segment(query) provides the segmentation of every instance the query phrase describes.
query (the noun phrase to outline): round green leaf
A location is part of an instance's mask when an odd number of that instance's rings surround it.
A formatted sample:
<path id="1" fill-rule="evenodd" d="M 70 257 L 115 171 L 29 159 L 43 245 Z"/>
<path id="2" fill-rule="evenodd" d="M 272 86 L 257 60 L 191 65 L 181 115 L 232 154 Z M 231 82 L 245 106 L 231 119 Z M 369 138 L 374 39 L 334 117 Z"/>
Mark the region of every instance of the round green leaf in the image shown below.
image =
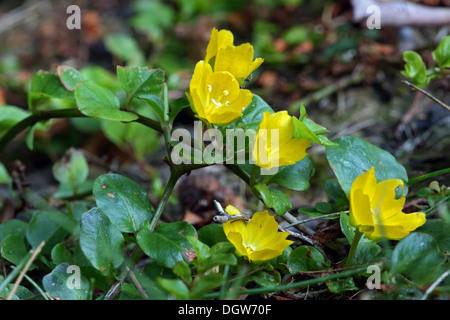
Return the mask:
<path id="1" fill-rule="evenodd" d="M 291 165 L 281 167 L 278 172 L 274 175 L 267 175 L 264 181 L 268 184 L 274 183 L 279 185 L 290 189 L 299 191 L 303 191 L 308 189 L 310 185 L 309 180 L 313 173 L 314 169 L 312 163 L 308 157 L 307 157 Z"/>
<path id="2" fill-rule="evenodd" d="M 433 281 L 443 272 L 442 268 L 446 258 L 444 254 L 439 249 L 437 241 L 431 236 L 424 233 L 414 232 L 400 241 L 395 248 L 392 254 L 391 263 L 391 271 L 393 275 L 399 273 L 410 277 L 420 285 L 424 285 Z"/>
<path id="3" fill-rule="evenodd" d="M 292 273 L 299 273 L 307 271 L 312 271 L 326 269 L 330 267 L 330 262 L 325 262 L 323 255 L 319 251 L 313 247 L 309 246 L 299 246 L 290 253 L 288 260 L 288 267 Z"/>
<path id="4" fill-rule="evenodd" d="M 97 208 L 94 208 L 83 214 L 81 220 L 80 243 L 81 248 L 85 256 L 96 269 L 102 272 L 102 274 L 110 274 L 113 270 L 121 265 L 124 259 L 122 249 L 124 239 L 121 233 L 111 222 L 105 214 Z"/>
<path id="5" fill-rule="evenodd" d="M 254 187 L 259 193 L 264 203 L 268 208 L 272 208 L 278 215 L 284 215 L 288 210 L 292 209 L 292 205 L 289 200 L 287 196 L 281 191 L 277 189 L 268 188 L 266 184 L 261 183 L 254 186 Z"/>
<path id="6" fill-rule="evenodd" d="M 252 103 L 245 108 L 243 112 L 242 111 L 243 116 L 236 121 L 225 127 L 226 129 L 231 128 L 239 128 L 252 129 L 257 130 L 258 127 L 263 118 L 264 111 L 268 111 L 273 114 L 274 110 L 260 97 L 256 95 L 253 95 Z"/>
<path id="7" fill-rule="evenodd" d="M 154 211 L 149 201 L 147 193 L 140 185 L 130 179 L 118 174 L 106 174 L 98 177 L 94 182 L 93 189 L 93 193 L 98 207 L 121 232 L 137 232 L 142 226 L 145 221 L 149 221 L 153 217 Z"/>
<path id="8" fill-rule="evenodd" d="M 120 121 L 133 121 L 139 118 L 137 115 L 133 113 L 120 110 L 120 102 L 116 95 L 111 91 L 103 87 L 92 81 L 88 80 L 78 84 L 75 89 L 75 97 L 78 108 L 83 114 L 89 117 Z"/>
<path id="9" fill-rule="evenodd" d="M 145 253 L 159 264 L 168 268 L 173 268 L 179 261 L 184 260 L 189 261 L 195 253 L 192 246 L 186 237 L 189 236 L 196 236 L 196 231 L 194 227 L 188 223 L 179 221 L 181 222 L 165 223 L 160 225 L 153 231 L 146 229 L 140 231 L 137 236 L 137 241 L 139 245 Z"/>
<path id="10" fill-rule="evenodd" d="M 129 100 L 133 97 L 138 97 L 141 95 L 145 95 L 149 94 L 156 95 L 160 95 L 164 81 L 164 73 L 159 69 L 151 69 L 147 67 L 127 67 L 117 66 L 117 76 L 122 86 L 126 92 Z"/>
<path id="11" fill-rule="evenodd" d="M 392 154 L 378 147 L 371 144 L 360 137 L 352 136 L 344 136 L 333 141 L 338 144 L 338 147 L 328 148 L 326 152 L 328 162 L 346 195 L 349 196 L 352 183 L 359 175 L 369 171 L 374 165 L 376 177 L 378 182 L 388 179 L 402 179 L 405 183 L 409 180 L 405 169 L 395 158 Z M 405 184 L 405 195 L 407 192 L 407 188 Z"/>
<path id="12" fill-rule="evenodd" d="M 88 298 L 90 285 L 88 280 L 81 273 L 79 279 L 78 277 L 80 287 L 78 288 L 68 285 L 69 282 L 70 284 L 71 278 L 69 278 L 74 276 L 74 272 L 68 267 L 72 266 L 68 263 L 63 263 L 56 266 L 54 270 L 43 278 L 43 286 L 46 291 L 52 296 L 58 298 L 62 300 L 85 300 Z"/>

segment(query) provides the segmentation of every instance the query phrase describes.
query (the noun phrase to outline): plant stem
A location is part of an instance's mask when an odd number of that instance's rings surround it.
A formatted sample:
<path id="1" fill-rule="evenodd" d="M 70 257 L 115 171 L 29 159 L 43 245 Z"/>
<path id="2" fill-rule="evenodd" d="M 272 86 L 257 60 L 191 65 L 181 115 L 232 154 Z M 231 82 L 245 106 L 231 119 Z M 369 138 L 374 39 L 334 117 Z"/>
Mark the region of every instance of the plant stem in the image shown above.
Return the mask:
<path id="1" fill-rule="evenodd" d="M 346 267 L 347 267 L 351 266 L 358 244 L 363 234 L 356 229 L 349 253 L 347 259 L 345 266 Z"/>
<path id="2" fill-rule="evenodd" d="M 250 189 L 253 189 L 255 182 L 255 181 L 257 177 L 258 169 L 259 167 L 255 164 L 254 164 L 251 172 L 249 184 Z"/>
<path id="3" fill-rule="evenodd" d="M 408 85 L 421 92 L 429 98 L 435 102 L 449 111 L 450 111 L 450 106 L 447 105 L 443 102 L 432 95 L 426 91 L 422 89 L 410 82 L 405 80 L 402 80 L 402 82 Z"/>
<path id="4" fill-rule="evenodd" d="M 352 268 L 342 272 L 323 277 L 310 279 L 308 280 L 282 285 L 256 288 L 252 289 L 232 291 L 235 296 L 244 295 L 249 295 L 262 294 L 281 291 L 296 289 L 313 285 L 326 282 L 331 280 L 335 280 L 340 278 L 344 278 L 358 274 L 367 270 L 367 266 L 364 266 L 356 268 Z M 218 298 L 221 292 L 213 292 L 215 293 L 206 294 L 203 298 L 208 299 Z"/>
<path id="5" fill-rule="evenodd" d="M 162 197 L 160 201 L 153 217 L 151 221 L 149 229 L 154 230 L 161 216 L 166 205 L 175 186 L 178 180 L 181 176 L 183 174 L 178 171 L 171 168 L 171 171 L 169 179 L 163 193 Z"/>
<path id="6" fill-rule="evenodd" d="M 437 176 L 442 175 L 449 173 L 450 173 L 450 168 L 446 168 L 446 169 L 439 170 L 414 178 L 408 181 L 408 186 L 409 186 L 415 183 L 420 182 L 427 179 Z"/>
<path id="7" fill-rule="evenodd" d="M 0 151 L 2 151 L 10 141 L 11 141 L 20 133 L 27 128 L 32 126 L 41 121 L 48 120 L 54 118 L 64 118 L 87 117 L 77 109 L 73 108 L 71 109 L 45 110 L 39 111 L 18 122 L 5 133 L 0 139 Z M 138 119 L 131 122 L 137 122 L 142 124 L 157 131 L 162 132 L 161 125 L 156 121 L 140 115 L 138 115 Z"/>

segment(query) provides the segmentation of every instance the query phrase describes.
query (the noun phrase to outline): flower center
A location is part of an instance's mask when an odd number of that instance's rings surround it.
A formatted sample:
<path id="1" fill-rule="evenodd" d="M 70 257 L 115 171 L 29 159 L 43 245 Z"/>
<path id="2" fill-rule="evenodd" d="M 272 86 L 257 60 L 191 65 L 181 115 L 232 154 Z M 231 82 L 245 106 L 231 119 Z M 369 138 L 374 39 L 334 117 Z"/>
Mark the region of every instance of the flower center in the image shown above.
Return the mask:
<path id="1" fill-rule="evenodd" d="M 229 91 L 227 90 L 223 90 L 222 95 L 217 96 L 219 97 L 213 97 L 215 98 L 210 97 L 210 100 L 211 102 L 215 107 L 217 109 L 225 104 L 227 106 L 231 105 L 229 104 L 231 103 L 227 100 L 226 99 L 223 103 L 221 100 L 225 97 L 229 95 Z M 208 83 L 207 87 L 210 94 L 212 93 L 212 85 Z"/>

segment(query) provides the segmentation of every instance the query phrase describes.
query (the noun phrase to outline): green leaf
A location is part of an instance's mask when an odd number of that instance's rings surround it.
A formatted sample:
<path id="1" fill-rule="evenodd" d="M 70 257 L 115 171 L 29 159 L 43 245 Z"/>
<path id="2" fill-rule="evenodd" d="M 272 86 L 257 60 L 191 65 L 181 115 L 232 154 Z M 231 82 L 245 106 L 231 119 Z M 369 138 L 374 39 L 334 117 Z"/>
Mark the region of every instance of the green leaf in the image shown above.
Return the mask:
<path id="1" fill-rule="evenodd" d="M 74 97 L 72 92 L 67 91 L 63 84 L 61 82 L 59 77 L 55 74 L 39 71 L 34 76 L 31 82 L 31 87 L 30 91 L 28 95 L 28 105 L 30 110 L 34 113 L 36 105 L 35 104 L 43 99 L 49 98 L 66 99 L 73 99 Z"/>
<path id="2" fill-rule="evenodd" d="M 191 261 L 195 253 L 191 245 L 186 237 L 196 235 L 196 231 L 194 227 L 186 222 L 180 222 L 166 223 L 160 225 L 153 231 L 146 229 L 140 230 L 137 236 L 137 241 L 139 245 L 146 254 L 156 262 L 162 266 L 169 268 L 172 268 L 181 260 Z"/>
<path id="3" fill-rule="evenodd" d="M 340 294 L 344 292 L 349 291 L 358 290 L 358 287 L 355 285 L 353 277 L 346 277 L 348 278 L 339 279 L 331 281 L 326 282 L 326 284 L 331 293 Z"/>
<path id="4" fill-rule="evenodd" d="M 151 69 L 147 67 L 127 67 L 117 66 L 117 76 L 123 88 L 127 94 L 127 99 L 130 100 L 134 97 L 138 98 L 142 95 L 160 95 L 163 86 L 164 80 L 164 73 L 159 69 Z"/>
<path id="5" fill-rule="evenodd" d="M 18 236 L 14 234 L 10 234 L 9 236 L 5 237 L 1 243 L 0 252 L 3 258 L 4 258 L 15 265 L 18 265 L 20 262 L 28 253 L 23 237 Z"/>
<path id="6" fill-rule="evenodd" d="M 326 181 L 325 182 L 324 187 L 324 191 L 325 191 L 329 199 L 337 202 L 343 199 L 347 200 L 346 194 L 345 193 L 342 189 L 342 188 L 337 179 L 330 179 Z"/>
<path id="7" fill-rule="evenodd" d="M 149 263 L 139 272 L 134 272 L 137 281 L 140 285 L 148 297 L 149 300 L 169 300 L 169 293 L 160 286 L 157 281 L 158 277 L 169 278 L 175 278 L 175 275 L 169 270 L 165 268 L 161 267 L 155 263 Z M 134 284 L 123 283 L 130 286 L 122 286 L 121 295 L 120 293 L 119 300 L 129 300 L 131 299 L 142 300 L 142 295 L 137 290 Z"/>
<path id="8" fill-rule="evenodd" d="M 164 102 L 161 97 L 158 96 L 153 94 L 140 94 L 140 99 L 146 102 L 155 113 L 159 119 L 161 123 L 164 121 Z"/>
<path id="9" fill-rule="evenodd" d="M 304 106 L 302 103 L 300 110 L 300 115 L 299 119 L 293 116 L 292 120 L 294 125 L 294 138 L 305 138 L 317 144 L 327 147 L 335 147 L 336 144 L 328 140 L 329 139 L 322 135 L 328 133 L 328 130 L 322 126 L 317 124 L 308 117 Z"/>
<path id="10" fill-rule="evenodd" d="M 139 118 L 136 114 L 129 112 L 120 110 L 120 104 L 119 100 L 115 94 L 109 90 L 90 80 L 87 80 L 77 85 L 74 92 L 77 105 L 79 110 L 85 115 L 89 117 L 109 120 L 124 121 L 126 122 L 135 120 Z"/>
<path id="11" fill-rule="evenodd" d="M 124 238 L 118 228 L 115 227 L 104 213 L 97 208 L 94 208 L 82 215 L 80 237 L 80 245 L 83 252 L 86 257 L 95 268 L 105 275 L 111 274 L 113 271 L 121 265 L 124 259 L 122 248 L 124 242 Z"/>
<path id="12" fill-rule="evenodd" d="M 433 58 L 437 63 L 440 68 L 446 68 L 450 67 L 450 35 L 446 35 L 440 42 L 436 49 L 432 52 L 432 56 Z"/>
<path id="13" fill-rule="evenodd" d="M 21 285 L 20 284 L 12 297 L 12 300 L 19 300 L 28 298 L 33 296 L 35 294 L 25 287 Z M 0 291 L 0 297 L 7 297 L 14 286 L 14 284 L 10 283 Z M 0 275 L 0 283 L 2 283 L 5 279 L 4 277 Z"/>
<path id="14" fill-rule="evenodd" d="M 228 241 L 221 224 L 207 224 L 199 229 L 198 232 L 198 239 L 202 242 L 211 247 L 217 243 L 224 242 Z"/>
<path id="15" fill-rule="evenodd" d="M 94 181 L 93 192 L 98 208 L 107 216 L 113 225 L 123 232 L 137 232 L 143 225 L 145 221 L 150 221 L 154 214 L 154 210 L 149 201 L 147 192 L 138 184 L 130 179 L 118 174 L 105 174 L 100 176 Z"/>
<path id="16" fill-rule="evenodd" d="M 81 273 L 80 277 L 78 278 L 79 282 L 80 288 L 72 287 L 67 284 L 73 279 L 69 277 L 75 278 L 73 272 L 69 268 L 71 265 L 68 263 L 63 263 L 56 266 L 54 270 L 43 278 L 43 286 L 45 290 L 53 297 L 58 298 L 62 300 L 84 300 L 88 299 L 89 295 L 90 284 L 87 278 Z"/>
<path id="17" fill-rule="evenodd" d="M 172 126 L 175 119 L 178 114 L 184 109 L 189 107 L 189 103 L 187 99 L 185 98 L 180 98 L 171 102 L 170 106 L 169 115 L 169 122 L 171 126 Z"/>
<path id="18" fill-rule="evenodd" d="M 50 219 L 45 212 L 39 211 L 34 212 L 31 220 L 28 225 L 26 232 L 26 238 L 29 244 L 34 248 L 35 248 L 43 241 L 47 242 L 46 243 L 42 250 L 42 254 L 47 254 L 51 252 L 52 248 L 58 243 L 62 241 L 65 236 L 67 235 L 67 231 L 62 228 L 55 222 Z"/>
<path id="19" fill-rule="evenodd" d="M 264 182 L 269 185 L 269 184 L 274 183 L 287 188 L 298 191 L 304 191 L 308 189 L 310 185 L 309 179 L 313 175 L 314 169 L 312 163 L 308 157 L 307 157 L 291 165 L 281 167 L 278 172 L 274 175 L 265 175 Z"/>
<path id="20" fill-rule="evenodd" d="M 175 296 L 176 299 L 181 300 L 188 300 L 189 298 L 189 289 L 185 283 L 180 279 L 172 279 L 158 278 L 157 280 L 159 285 L 166 290 Z"/>
<path id="21" fill-rule="evenodd" d="M 121 34 L 109 34 L 104 38 L 106 47 L 112 54 L 121 59 L 127 63 L 127 65 L 143 65 L 145 61 L 144 56 L 136 40 L 129 35 Z"/>
<path id="22" fill-rule="evenodd" d="M 406 169 L 388 152 L 373 145 L 361 138 L 354 136 L 344 136 L 333 141 L 339 145 L 335 148 L 327 148 L 326 153 L 328 162 L 347 197 L 349 196 L 352 182 L 360 175 L 368 171 L 374 166 L 376 177 L 378 182 L 388 179 L 402 179 L 405 183 L 405 194 L 407 194 L 407 188 L 406 183 L 408 180 Z"/>
<path id="23" fill-rule="evenodd" d="M 433 237 L 437 242 L 441 251 L 444 252 L 450 252 L 450 241 L 449 224 L 445 221 L 440 220 L 436 219 L 427 219 L 426 223 L 417 229 L 415 230 L 418 232 L 425 233 Z"/>
<path id="24" fill-rule="evenodd" d="M 68 184 L 72 186 L 75 190 L 79 185 L 85 181 L 88 175 L 89 168 L 83 152 L 79 150 L 70 149 L 68 153 L 61 160 L 57 162 L 53 165 L 53 174 L 56 180 L 62 184 Z"/>
<path id="25" fill-rule="evenodd" d="M 18 236 L 23 237 L 25 236 L 28 225 L 27 223 L 21 220 L 15 219 L 10 219 L 0 224 L 0 242 L 2 242 L 8 235 L 13 234 Z"/>
<path id="26" fill-rule="evenodd" d="M 292 205 L 286 195 L 281 191 L 277 189 L 268 188 L 266 184 L 260 184 L 253 186 L 259 193 L 264 203 L 268 208 L 272 208 L 278 215 L 282 215 L 291 209 L 292 209 Z"/>
<path id="27" fill-rule="evenodd" d="M 75 87 L 81 82 L 85 80 L 84 79 L 80 71 L 72 67 L 66 66 L 58 66 L 57 69 L 57 73 L 59 77 L 61 82 L 68 91 L 74 91 Z"/>
<path id="28" fill-rule="evenodd" d="M 71 252 L 65 247 L 65 243 L 61 242 L 54 246 L 51 252 L 51 258 L 53 262 L 57 265 L 58 265 L 65 262 L 68 263 L 72 264 L 73 262 L 73 258 Z"/>
<path id="29" fill-rule="evenodd" d="M 30 115 L 28 112 L 18 107 L 7 105 L 2 105 L 4 106 L 0 106 L 0 136 L 16 124 Z"/>
<path id="30" fill-rule="evenodd" d="M 403 54 L 403 58 L 406 63 L 404 67 L 405 69 L 401 73 L 405 76 L 411 79 L 413 83 L 419 87 L 424 87 L 429 83 L 430 79 L 426 73 L 426 67 L 420 55 L 413 51 L 405 51 Z"/>
<path id="31" fill-rule="evenodd" d="M 189 297 L 191 300 L 202 299 L 204 295 L 205 294 L 216 288 L 221 286 L 226 279 L 225 278 L 223 274 L 215 273 L 210 273 L 201 277 L 195 285 L 192 290 Z"/>
<path id="32" fill-rule="evenodd" d="M 258 130 L 259 125 L 263 118 L 263 113 L 268 110 L 271 114 L 275 111 L 260 97 L 254 94 L 253 97 L 252 102 L 245 108 L 243 112 L 243 116 L 236 121 L 222 128 L 225 129 L 236 128 L 251 129 Z"/>
<path id="33" fill-rule="evenodd" d="M 439 247 L 435 239 L 430 235 L 423 233 L 413 232 L 399 242 L 392 253 L 391 264 L 391 273 L 394 274 L 400 273 L 408 277 L 409 277 L 420 285 L 424 285 L 436 280 L 439 275 L 443 273 L 443 266 L 446 260 L 445 256 L 439 249 Z"/>
<path id="34" fill-rule="evenodd" d="M 326 262 L 322 254 L 318 250 L 313 247 L 309 246 L 299 246 L 293 250 L 289 256 L 287 265 L 292 274 L 310 271 L 322 270 L 326 269 L 330 267 L 330 261 Z"/>
<path id="35" fill-rule="evenodd" d="M 181 278 L 182 280 L 188 284 L 190 284 L 192 281 L 192 277 L 191 270 L 188 263 L 186 261 L 182 260 L 180 260 L 175 266 L 173 269 L 173 272 Z"/>

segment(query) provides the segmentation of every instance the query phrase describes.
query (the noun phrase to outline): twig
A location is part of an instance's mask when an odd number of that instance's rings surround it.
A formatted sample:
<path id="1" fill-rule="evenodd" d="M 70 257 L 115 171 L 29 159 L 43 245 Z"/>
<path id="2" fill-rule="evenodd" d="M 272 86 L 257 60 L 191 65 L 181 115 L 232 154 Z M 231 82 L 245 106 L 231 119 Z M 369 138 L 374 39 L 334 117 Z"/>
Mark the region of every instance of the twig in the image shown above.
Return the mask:
<path id="1" fill-rule="evenodd" d="M 144 299 L 148 299 L 148 296 L 138 281 L 131 269 L 127 266 L 126 267 L 126 268 L 132 281 L 136 288 Z"/>
<path id="2" fill-rule="evenodd" d="M 448 270 L 442 274 L 426 291 L 424 295 L 422 296 L 421 300 L 426 300 L 429 294 L 436 288 L 438 284 L 442 281 L 450 274 L 450 270 Z"/>
<path id="3" fill-rule="evenodd" d="M 297 225 L 313 221 L 320 219 L 327 218 L 331 217 L 338 216 L 342 213 L 348 213 L 348 211 L 342 211 L 340 212 L 336 212 L 319 216 L 308 219 L 302 220 L 298 220 L 298 221 L 284 226 L 284 228 L 286 228 Z"/>
<path id="4" fill-rule="evenodd" d="M 450 111 L 450 106 L 447 105 L 443 102 L 432 95 L 426 91 L 422 89 L 410 82 L 406 80 L 401 80 L 402 82 L 415 89 L 419 91 L 435 102 L 449 111 Z"/>
<path id="5" fill-rule="evenodd" d="M 24 277 L 25 274 L 28 270 L 34 260 L 41 251 L 45 244 L 45 241 L 42 241 L 37 248 L 33 250 L 33 252 L 31 256 L 21 271 L 8 296 L 6 300 L 11 300 L 19 285 Z"/>

